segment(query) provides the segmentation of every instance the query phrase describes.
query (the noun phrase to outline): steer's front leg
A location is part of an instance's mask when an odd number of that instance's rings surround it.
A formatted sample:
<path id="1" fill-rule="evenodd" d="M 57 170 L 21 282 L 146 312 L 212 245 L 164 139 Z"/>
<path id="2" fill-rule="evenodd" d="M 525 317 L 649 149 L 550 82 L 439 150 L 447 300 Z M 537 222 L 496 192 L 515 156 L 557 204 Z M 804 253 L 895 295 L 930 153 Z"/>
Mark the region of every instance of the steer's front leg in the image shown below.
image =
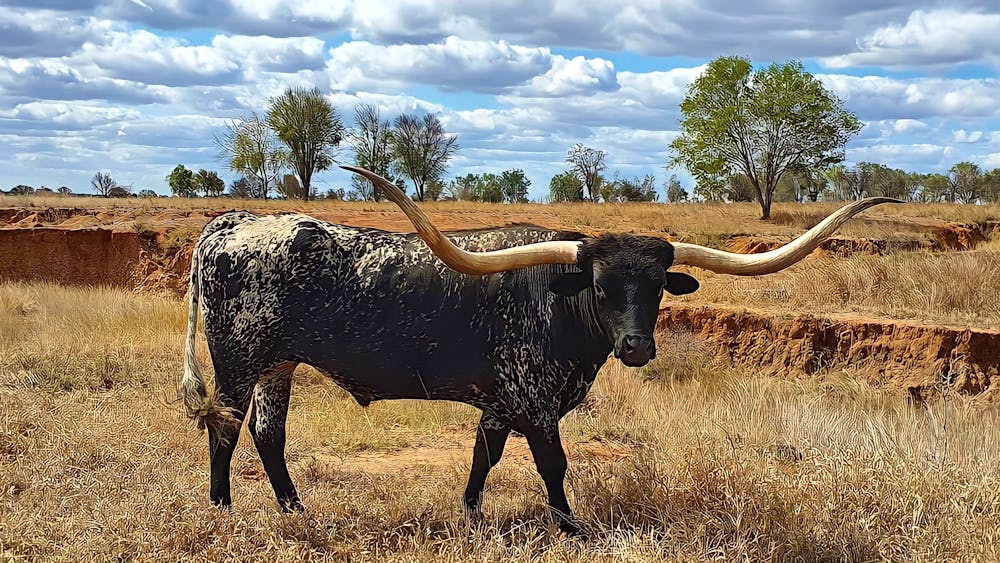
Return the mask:
<path id="1" fill-rule="evenodd" d="M 531 451 L 538 471 L 543 480 L 547 490 L 549 506 L 553 517 L 563 532 L 573 535 L 583 535 L 583 531 L 573 518 L 564 489 L 564 480 L 567 467 L 567 459 L 561 443 L 557 424 L 546 431 L 540 428 L 532 428 L 525 433 Z"/>
<path id="2" fill-rule="evenodd" d="M 463 503 L 467 511 L 474 515 L 479 511 L 483 489 L 490 469 L 498 463 L 501 457 L 511 428 L 492 419 L 488 414 L 484 413 L 477 428 L 477 432 L 470 475 L 463 499 Z"/>

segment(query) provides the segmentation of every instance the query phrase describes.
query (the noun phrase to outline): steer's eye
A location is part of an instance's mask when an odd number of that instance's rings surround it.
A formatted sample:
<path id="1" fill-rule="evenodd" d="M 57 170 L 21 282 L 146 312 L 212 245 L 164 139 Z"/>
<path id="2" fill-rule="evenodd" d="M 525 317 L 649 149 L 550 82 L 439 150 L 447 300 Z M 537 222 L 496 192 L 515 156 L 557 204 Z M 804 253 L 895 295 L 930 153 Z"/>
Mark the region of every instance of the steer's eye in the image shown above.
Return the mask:
<path id="1" fill-rule="evenodd" d="M 595 292 L 598 297 L 603 299 L 605 296 L 605 291 L 603 287 L 599 284 L 595 283 L 594 288 Z"/>

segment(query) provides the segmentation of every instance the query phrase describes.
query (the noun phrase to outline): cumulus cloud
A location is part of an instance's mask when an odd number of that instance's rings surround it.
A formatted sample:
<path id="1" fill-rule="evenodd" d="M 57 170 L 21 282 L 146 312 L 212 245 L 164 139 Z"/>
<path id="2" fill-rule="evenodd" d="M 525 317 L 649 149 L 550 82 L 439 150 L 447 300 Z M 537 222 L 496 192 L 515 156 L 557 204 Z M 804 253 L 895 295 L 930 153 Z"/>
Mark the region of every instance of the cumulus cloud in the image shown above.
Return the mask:
<path id="1" fill-rule="evenodd" d="M 952 9 L 942 9 L 929 11 L 917 10 L 911 13 L 904 24 L 893 23 L 877 29 L 860 40 L 855 51 L 845 54 L 826 58 L 822 61 L 829 67 L 838 68 L 857 66 L 877 66 L 889 68 L 914 68 L 938 65 L 952 65 L 985 62 L 997 63 L 1000 59 L 1000 43 L 997 39 L 997 31 L 1000 27 L 1000 13 L 981 13 L 977 11 L 960 11 Z"/>
<path id="2" fill-rule="evenodd" d="M 67 14 L 46 10 L 32 10 L 4 7 L 0 7 L 0 57 L 51 57 L 68 55 L 76 50 L 84 43 L 101 41 L 104 35 L 116 27 L 112 22 L 93 17 L 74 14 Z"/>
<path id="3" fill-rule="evenodd" d="M 265 36 L 238 36 L 216 35 L 212 41 L 212 47 L 222 53 L 239 61 L 246 66 L 255 70 L 267 72 L 293 73 L 305 70 L 322 69 L 325 60 L 324 41 L 315 37 L 302 37 L 280 38 Z"/>
<path id="4" fill-rule="evenodd" d="M 895 133 L 902 133 L 902 134 L 927 130 L 929 126 L 923 121 L 915 119 L 898 119 L 893 121 L 892 128 Z"/>
<path id="5" fill-rule="evenodd" d="M 239 61 L 222 50 L 203 45 L 193 46 L 182 44 L 179 40 L 167 37 L 161 37 L 145 30 L 139 30 L 129 33 L 111 33 L 109 43 L 98 45 L 87 43 L 73 57 L 74 61 L 85 64 L 89 63 L 95 65 L 112 77 L 136 82 L 169 86 L 186 86 L 198 84 L 225 84 L 235 82 L 241 70 Z"/>
<path id="6" fill-rule="evenodd" d="M 168 95 L 163 88 L 105 77 L 93 69 L 79 69 L 57 59 L 32 60 L 0 58 L 0 95 L 18 98 L 58 100 L 114 100 L 121 103 L 136 104 L 145 104 L 165 101 Z"/>
<path id="7" fill-rule="evenodd" d="M 96 11 L 103 17 L 128 21 L 159 29 L 173 30 L 204 27 L 208 21 L 215 28 L 229 33 L 248 35 L 268 35 L 276 37 L 291 37 L 343 30 L 350 19 L 352 2 L 348 0 L 300 0 L 292 3 L 279 0 L 230 0 L 226 1 L 188 0 L 110 0 L 102 3 Z"/>
<path id="8" fill-rule="evenodd" d="M 972 79 L 951 79 L 929 78 L 897 79 L 884 76 L 855 76 L 831 74 L 819 74 L 818 78 L 832 91 L 845 100 L 847 107 L 857 113 L 863 119 L 891 118 L 900 119 L 920 119 L 931 116 L 980 117 L 990 117 L 1000 114 L 1000 80 L 994 78 Z"/>
<path id="9" fill-rule="evenodd" d="M 976 143 L 984 139 L 983 131 L 967 131 L 963 129 L 959 129 L 953 132 L 953 138 L 955 142 L 964 143 Z"/>
<path id="10" fill-rule="evenodd" d="M 439 43 L 420 45 L 377 45 L 367 42 L 348 42 L 330 50 L 330 58 L 327 65 L 331 83 L 343 89 L 379 89 L 388 85 L 431 84 L 445 90 L 497 91 L 507 87 L 520 84 L 547 71 L 552 66 L 552 56 L 547 48 L 531 48 L 508 44 L 504 41 L 471 41 L 452 36 Z"/>
<path id="11" fill-rule="evenodd" d="M 561 97 L 573 95 L 587 95 L 600 91 L 614 91 L 620 87 L 613 63 L 600 58 L 590 59 L 580 56 L 570 59 L 560 56 L 552 58 L 552 66 L 543 74 L 532 78 L 523 87 L 514 89 L 517 94 L 528 97 Z"/>
<path id="12" fill-rule="evenodd" d="M 375 41 L 420 43 L 438 40 L 451 34 L 477 39 L 503 37 L 525 44 L 547 44 L 594 49 L 629 50 L 648 55 L 712 57 L 722 52 L 744 53 L 763 58 L 786 57 L 789 50 L 801 57 L 837 55 L 852 50 L 857 38 L 888 19 L 904 17 L 913 9 L 933 5 L 932 0 L 885 0 L 877 4 L 855 1 L 814 4 L 806 11 L 798 4 L 780 0 L 745 2 L 733 0 L 714 0 L 706 2 L 662 2 L 658 0 L 620 0 L 586 1 L 548 0 L 499 3 L 485 0 L 394 0 L 386 2 L 360 2 L 354 5 L 350 26 L 353 35 Z"/>

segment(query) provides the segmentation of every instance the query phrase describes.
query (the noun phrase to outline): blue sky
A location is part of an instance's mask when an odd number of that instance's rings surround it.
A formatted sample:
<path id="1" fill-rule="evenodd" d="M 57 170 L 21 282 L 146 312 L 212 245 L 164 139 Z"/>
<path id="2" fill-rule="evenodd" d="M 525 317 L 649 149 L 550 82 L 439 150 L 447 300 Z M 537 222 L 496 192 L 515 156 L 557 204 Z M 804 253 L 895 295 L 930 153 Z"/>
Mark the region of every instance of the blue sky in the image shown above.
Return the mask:
<path id="1" fill-rule="evenodd" d="M 988 168 L 1000 167 L 1000 3 L 950 3 L 904 0 L 821 2 L 705 0 L 699 2 L 535 0 L 523 3 L 468 0 L 297 1 L 256 0 L 6 0 L 0 8 L 0 185 L 6 190 L 19 183 L 88 191 L 91 175 L 102 169 L 122 183 L 166 193 L 165 175 L 177 164 L 219 170 L 231 181 L 212 141 L 227 120 L 266 108 L 267 100 L 290 85 L 321 88 L 349 123 L 355 104 L 375 103 L 389 119 L 402 112 L 435 112 L 462 147 L 447 176 L 522 167 L 532 181 L 531 197 L 545 196 L 550 176 L 565 170 L 565 152 L 577 141 L 608 152 L 609 174 L 655 174 L 662 184 L 668 144 L 677 134 L 678 104 L 705 62 L 725 53 L 750 56 L 757 65 L 798 58 L 861 118 L 866 128 L 848 145 L 847 162 L 870 160 L 909 170 L 945 172 L 955 161 L 970 160 Z M 318 176 L 320 189 L 348 186 L 347 175 L 335 170 Z M 676 171 L 688 187 L 691 180 L 683 170 Z M 347 148 L 339 159 L 351 160 Z"/>

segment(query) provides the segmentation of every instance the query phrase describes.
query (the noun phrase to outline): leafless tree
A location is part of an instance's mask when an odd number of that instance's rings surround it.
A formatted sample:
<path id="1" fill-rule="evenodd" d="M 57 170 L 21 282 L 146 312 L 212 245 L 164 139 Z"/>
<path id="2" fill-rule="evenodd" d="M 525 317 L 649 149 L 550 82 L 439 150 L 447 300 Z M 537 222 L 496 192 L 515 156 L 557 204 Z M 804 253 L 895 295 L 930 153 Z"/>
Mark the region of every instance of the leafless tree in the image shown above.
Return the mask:
<path id="1" fill-rule="evenodd" d="M 91 185 L 97 195 L 104 197 L 109 197 L 112 190 L 118 185 L 116 183 L 108 172 L 98 171 L 93 177 L 91 181 Z"/>
<path id="2" fill-rule="evenodd" d="M 448 163 L 458 149 L 456 136 L 447 134 L 437 117 L 429 113 L 422 117 L 404 114 L 395 120 L 390 143 L 394 164 L 400 173 L 413 181 L 417 199 L 424 202 L 426 187 L 430 182 L 441 178 L 447 169 Z"/>
<path id="3" fill-rule="evenodd" d="M 591 201 L 597 201 L 602 179 L 601 173 L 606 169 L 605 159 L 607 155 L 604 151 L 593 149 L 578 143 L 573 146 L 567 154 L 566 161 L 572 165 L 573 171 L 583 184 Z"/>

